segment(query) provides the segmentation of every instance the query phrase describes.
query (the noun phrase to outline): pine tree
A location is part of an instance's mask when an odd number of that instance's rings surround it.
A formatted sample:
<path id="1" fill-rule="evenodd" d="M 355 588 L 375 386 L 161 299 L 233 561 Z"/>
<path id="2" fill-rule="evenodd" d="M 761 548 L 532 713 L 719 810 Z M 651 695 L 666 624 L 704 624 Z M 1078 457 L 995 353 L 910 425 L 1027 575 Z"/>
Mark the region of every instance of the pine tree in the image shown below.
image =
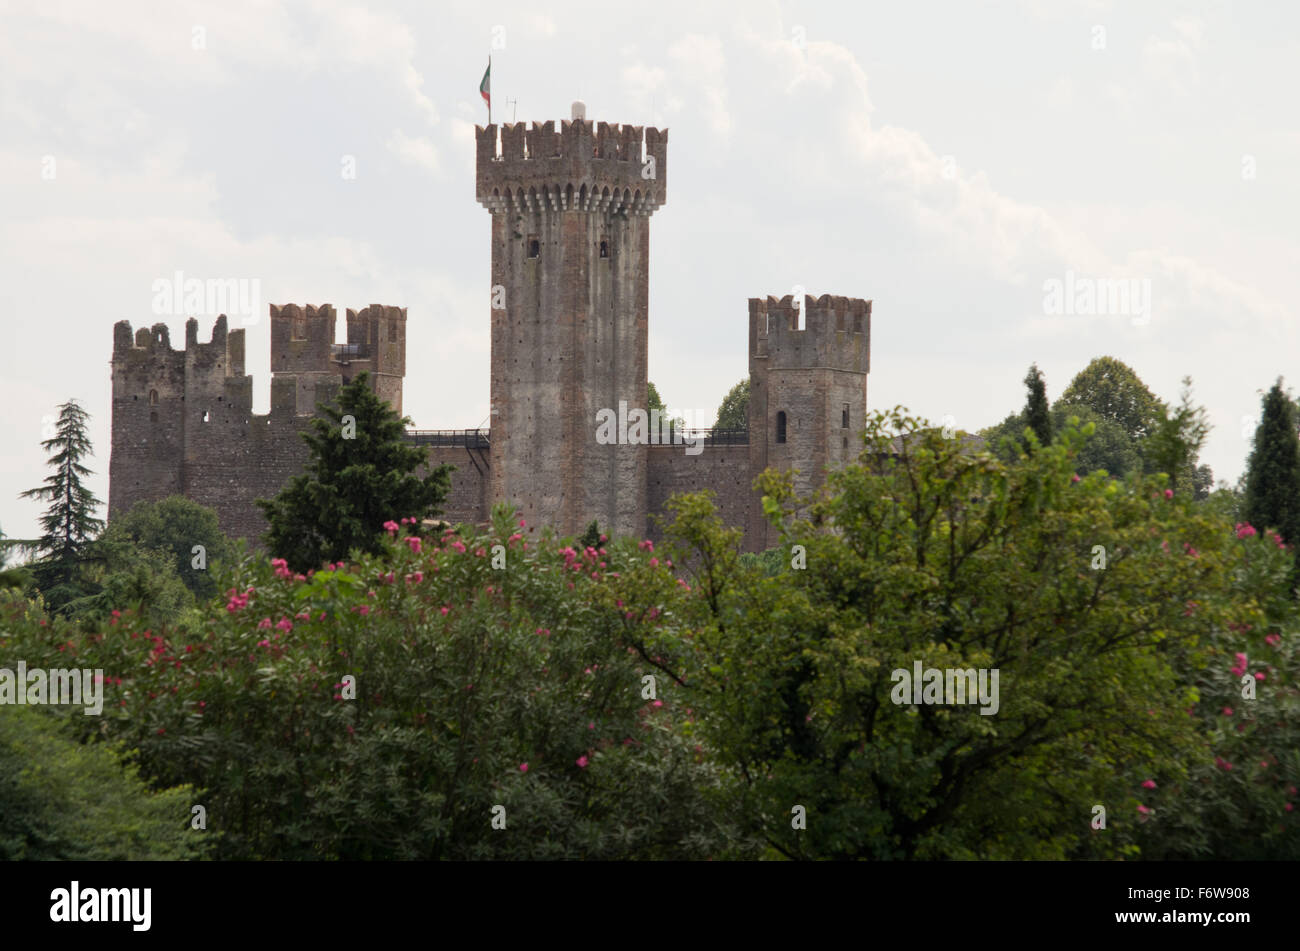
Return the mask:
<path id="1" fill-rule="evenodd" d="M 1024 380 L 1028 393 L 1026 407 L 1024 413 L 1027 426 L 1032 429 L 1038 440 L 1039 445 L 1044 446 L 1049 445 L 1053 438 L 1053 428 L 1048 403 L 1043 375 L 1034 363 L 1030 368 Z"/>
<path id="2" fill-rule="evenodd" d="M 50 455 L 48 465 L 54 470 L 42 486 L 22 492 L 20 497 L 45 499 L 51 504 L 39 521 L 43 532 L 36 546 L 38 561 L 33 567 L 38 585 L 53 604 L 66 599 L 60 597 L 50 598 L 50 589 L 62 586 L 73 588 L 93 536 L 102 530 L 105 524 L 93 514 L 101 503 L 84 484 L 83 479 L 93 473 L 81 463 L 93 451 L 87 432 L 88 414 L 74 399 L 60 406 L 55 435 L 40 444 Z"/>
<path id="3" fill-rule="evenodd" d="M 378 552 L 385 532 L 384 523 L 405 517 L 434 518 L 449 491 L 452 466 L 443 463 L 421 478 L 414 471 L 429 461 L 425 450 L 404 441 L 404 430 L 411 420 L 399 416 L 369 388 L 365 372 L 340 390 L 336 405 L 317 404 L 321 414 L 302 435 L 311 453 L 304 473 L 294 477 L 273 500 L 257 500 L 271 525 L 264 539 L 272 553 L 284 558 L 297 572 L 318 567 L 324 562 L 342 560 L 355 549 L 373 553 Z"/>
<path id="4" fill-rule="evenodd" d="M 1300 439 L 1297 435 L 1295 409 L 1283 391 L 1280 378 L 1265 396 L 1261 421 L 1256 431 L 1253 450 L 1249 460 L 1246 479 L 1245 515 L 1248 522 L 1260 529 L 1272 528 L 1277 530 L 1285 542 L 1293 545 L 1300 541 Z"/>

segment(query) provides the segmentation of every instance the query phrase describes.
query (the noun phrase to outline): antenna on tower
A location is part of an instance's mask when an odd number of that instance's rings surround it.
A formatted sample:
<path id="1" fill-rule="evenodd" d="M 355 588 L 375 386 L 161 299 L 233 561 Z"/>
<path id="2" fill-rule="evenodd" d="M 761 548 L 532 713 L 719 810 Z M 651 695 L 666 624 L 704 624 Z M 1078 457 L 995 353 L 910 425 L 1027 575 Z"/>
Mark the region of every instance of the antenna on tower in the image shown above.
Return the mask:
<path id="1" fill-rule="evenodd" d="M 506 104 L 512 108 L 512 123 L 516 123 L 517 99 L 506 98 Z"/>

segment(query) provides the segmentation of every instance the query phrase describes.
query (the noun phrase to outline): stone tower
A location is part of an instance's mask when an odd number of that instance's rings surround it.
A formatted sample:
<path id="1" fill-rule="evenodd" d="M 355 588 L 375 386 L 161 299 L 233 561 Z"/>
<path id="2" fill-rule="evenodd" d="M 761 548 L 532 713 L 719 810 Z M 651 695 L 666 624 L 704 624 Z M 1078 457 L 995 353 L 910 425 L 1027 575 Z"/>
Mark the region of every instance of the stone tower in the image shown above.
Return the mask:
<path id="1" fill-rule="evenodd" d="M 666 199 L 666 130 L 589 122 L 580 103 L 575 103 L 572 121 L 506 125 L 477 127 L 477 200 L 491 212 L 491 500 L 513 502 L 530 524 L 550 525 L 562 533 L 580 533 L 593 518 L 610 534 L 642 535 L 646 525 L 646 445 L 599 445 L 596 434 L 599 410 L 647 408 L 647 378 L 649 217 Z"/>
<path id="2" fill-rule="evenodd" d="M 749 300 L 750 398 L 748 408 L 750 471 L 754 477 L 768 467 L 799 470 L 794 482 L 797 492 L 805 496 L 824 482 L 826 469 L 839 467 L 857 457 L 865 421 L 867 380 L 870 361 L 871 301 L 829 295 L 805 297 L 802 317 L 806 326 L 800 326 L 800 310 L 792 297 Z M 762 549 L 778 542 L 755 500 L 747 517 L 746 534 Z"/>

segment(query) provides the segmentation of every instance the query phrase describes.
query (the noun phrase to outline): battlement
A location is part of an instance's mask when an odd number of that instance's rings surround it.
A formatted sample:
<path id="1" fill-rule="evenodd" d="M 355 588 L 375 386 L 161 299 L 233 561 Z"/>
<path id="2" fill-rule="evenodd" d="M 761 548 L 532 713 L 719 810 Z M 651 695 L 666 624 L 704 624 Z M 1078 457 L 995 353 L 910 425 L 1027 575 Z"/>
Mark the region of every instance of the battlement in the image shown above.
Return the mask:
<path id="1" fill-rule="evenodd" d="M 578 119 L 562 120 L 557 133 L 554 122 L 502 124 L 498 140 L 498 125 L 476 126 L 477 152 L 477 200 L 491 211 L 571 210 L 650 215 L 666 200 L 666 154 L 668 131 L 655 128 Z"/>
<path id="2" fill-rule="evenodd" d="M 750 350 L 752 357 L 769 360 L 771 366 L 826 367 L 869 373 L 871 301 L 827 294 L 821 296 L 805 295 L 803 312 L 804 326 L 799 327 L 799 310 L 792 295 L 782 297 L 750 298 L 749 303 Z"/>

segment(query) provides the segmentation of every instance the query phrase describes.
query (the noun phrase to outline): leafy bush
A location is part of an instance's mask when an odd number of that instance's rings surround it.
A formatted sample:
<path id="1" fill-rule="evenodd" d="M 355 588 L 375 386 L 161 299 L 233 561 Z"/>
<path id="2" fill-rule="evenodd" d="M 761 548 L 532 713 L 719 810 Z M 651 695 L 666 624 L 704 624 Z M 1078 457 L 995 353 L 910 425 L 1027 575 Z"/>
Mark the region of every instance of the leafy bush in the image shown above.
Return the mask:
<path id="1" fill-rule="evenodd" d="M 202 858 L 213 839 L 209 833 L 190 829 L 191 807 L 195 800 L 192 789 L 179 787 L 154 794 L 138 778 L 136 767 L 119 753 L 100 745 L 82 745 L 64 736 L 58 719 L 40 708 L 0 705 L 0 861 L 27 860 L 167 860 Z"/>

